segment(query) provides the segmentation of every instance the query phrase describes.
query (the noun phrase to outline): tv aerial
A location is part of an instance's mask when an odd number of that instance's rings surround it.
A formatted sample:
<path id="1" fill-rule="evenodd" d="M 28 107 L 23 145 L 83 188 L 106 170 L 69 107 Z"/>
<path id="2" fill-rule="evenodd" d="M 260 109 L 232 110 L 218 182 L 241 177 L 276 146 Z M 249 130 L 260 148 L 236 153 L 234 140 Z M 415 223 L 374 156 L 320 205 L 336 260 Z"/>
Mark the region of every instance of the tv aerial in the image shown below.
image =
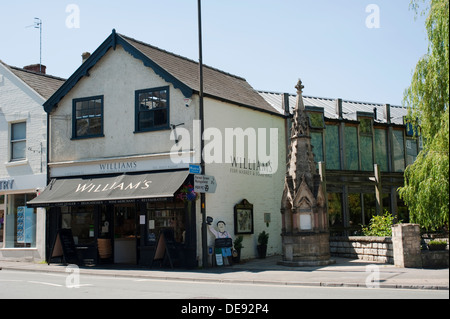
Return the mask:
<path id="1" fill-rule="evenodd" d="M 34 18 L 34 24 L 26 27 L 26 28 L 33 27 L 40 30 L 40 57 L 39 70 L 41 74 L 42 72 L 42 26 L 43 24 L 41 19 L 39 18 Z"/>

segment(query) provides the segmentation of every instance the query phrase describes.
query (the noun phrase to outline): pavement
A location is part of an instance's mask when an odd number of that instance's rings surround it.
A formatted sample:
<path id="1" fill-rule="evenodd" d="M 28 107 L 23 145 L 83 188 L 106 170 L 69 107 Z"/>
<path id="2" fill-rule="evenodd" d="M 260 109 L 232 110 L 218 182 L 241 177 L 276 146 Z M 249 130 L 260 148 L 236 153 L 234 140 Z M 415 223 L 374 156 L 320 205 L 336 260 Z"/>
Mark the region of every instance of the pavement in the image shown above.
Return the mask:
<path id="1" fill-rule="evenodd" d="M 289 267 L 276 264 L 281 260 L 281 256 L 273 256 L 263 259 L 253 259 L 229 266 L 190 270 L 184 269 L 156 268 L 151 269 L 132 265 L 105 265 L 80 267 L 80 274 L 99 276 L 128 277 L 162 280 L 197 282 L 238 283 L 274 285 L 307 286 L 383 288 L 402 289 L 426 289 L 449 290 L 449 269 L 434 269 L 400 268 L 393 265 L 381 263 L 373 263 L 365 261 L 342 258 L 332 258 L 337 262 L 326 266 L 304 267 Z M 66 265 L 29 262 L 5 261 L 0 260 L 0 269 L 4 270 L 47 272 L 66 272 Z"/>

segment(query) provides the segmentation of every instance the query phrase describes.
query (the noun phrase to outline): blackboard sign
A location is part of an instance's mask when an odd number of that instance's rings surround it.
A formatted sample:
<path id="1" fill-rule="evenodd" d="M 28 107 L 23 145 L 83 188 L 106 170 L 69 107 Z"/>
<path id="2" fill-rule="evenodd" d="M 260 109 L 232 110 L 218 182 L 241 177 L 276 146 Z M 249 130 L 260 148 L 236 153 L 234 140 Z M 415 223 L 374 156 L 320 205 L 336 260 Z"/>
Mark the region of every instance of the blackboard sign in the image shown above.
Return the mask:
<path id="1" fill-rule="evenodd" d="M 153 261 L 159 260 L 163 264 L 168 262 L 173 270 L 175 262 L 179 262 L 179 251 L 176 243 L 174 239 L 173 230 L 166 229 L 161 232 L 156 249 L 154 256 Z"/>
<path id="2" fill-rule="evenodd" d="M 52 258 L 59 257 L 64 260 L 66 264 L 79 264 L 79 260 L 72 233 L 71 229 L 60 229 L 58 232 L 53 245 L 48 264 L 50 264 Z"/>
<path id="3" fill-rule="evenodd" d="M 228 248 L 232 247 L 232 239 L 230 238 L 219 238 L 215 240 L 215 247 L 218 248 Z"/>

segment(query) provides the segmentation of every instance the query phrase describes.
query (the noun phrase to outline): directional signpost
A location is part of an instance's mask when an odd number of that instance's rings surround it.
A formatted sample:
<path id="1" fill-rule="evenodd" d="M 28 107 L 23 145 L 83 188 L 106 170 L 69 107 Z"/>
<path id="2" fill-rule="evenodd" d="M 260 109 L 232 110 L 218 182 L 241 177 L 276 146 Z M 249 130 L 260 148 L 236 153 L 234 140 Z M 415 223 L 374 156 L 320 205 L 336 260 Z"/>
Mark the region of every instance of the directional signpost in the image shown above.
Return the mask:
<path id="1" fill-rule="evenodd" d="M 192 174 L 201 174 L 202 172 L 202 170 L 201 165 L 190 164 L 189 169 L 189 173 Z"/>
<path id="2" fill-rule="evenodd" d="M 215 193 L 216 191 L 217 184 L 214 176 L 202 175 L 194 175 L 194 188 L 195 192 L 202 193 Z"/>

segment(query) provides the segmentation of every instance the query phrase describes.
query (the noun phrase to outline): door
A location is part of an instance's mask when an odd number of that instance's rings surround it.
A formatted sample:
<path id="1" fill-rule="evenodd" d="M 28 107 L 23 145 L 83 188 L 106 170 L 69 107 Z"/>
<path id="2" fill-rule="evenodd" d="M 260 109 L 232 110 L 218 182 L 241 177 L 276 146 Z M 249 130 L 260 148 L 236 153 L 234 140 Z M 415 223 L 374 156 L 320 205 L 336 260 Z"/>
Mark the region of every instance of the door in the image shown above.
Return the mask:
<path id="1" fill-rule="evenodd" d="M 114 263 L 123 264 L 137 264 L 137 242 L 136 213 L 136 209 L 134 204 L 129 205 L 115 205 L 114 210 Z"/>

